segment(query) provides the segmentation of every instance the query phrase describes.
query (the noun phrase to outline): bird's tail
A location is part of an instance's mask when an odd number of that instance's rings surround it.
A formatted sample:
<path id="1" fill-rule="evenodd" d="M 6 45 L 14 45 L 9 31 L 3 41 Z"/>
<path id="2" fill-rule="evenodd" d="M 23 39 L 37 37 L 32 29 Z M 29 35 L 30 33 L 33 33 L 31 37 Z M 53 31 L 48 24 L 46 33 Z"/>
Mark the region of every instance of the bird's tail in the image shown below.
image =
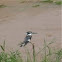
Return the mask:
<path id="1" fill-rule="evenodd" d="M 21 47 L 25 46 L 25 43 L 21 43 L 20 46 Z"/>

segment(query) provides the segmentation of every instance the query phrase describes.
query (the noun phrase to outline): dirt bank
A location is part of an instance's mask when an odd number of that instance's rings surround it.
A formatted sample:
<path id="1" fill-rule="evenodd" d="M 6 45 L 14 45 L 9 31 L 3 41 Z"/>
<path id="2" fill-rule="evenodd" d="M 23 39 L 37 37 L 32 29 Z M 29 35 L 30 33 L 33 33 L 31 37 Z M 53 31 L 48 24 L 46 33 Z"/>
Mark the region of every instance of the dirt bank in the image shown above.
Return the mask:
<path id="1" fill-rule="evenodd" d="M 21 3 L 21 4 L 18 2 L 8 2 L 10 3 L 5 2 L 5 5 L 8 6 L 4 8 L 0 8 L 0 44 L 2 44 L 5 39 L 6 42 L 7 50 L 9 50 L 13 48 L 14 49 L 18 49 L 24 51 L 23 49 L 18 46 L 18 42 L 19 43 L 23 41 L 26 34 L 25 33 L 25 32 L 30 31 L 36 32 L 38 33 L 37 35 L 33 35 L 33 37 L 31 41 L 35 44 L 36 50 L 37 51 L 40 49 L 38 48 L 43 48 L 43 43 L 45 37 L 47 43 L 49 43 L 52 39 L 56 39 L 53 41 L 57 41 L 55 43 L 50 46 L 54 48 L 54 49 L 56 48 L 60 48 L 61 46 L 61 10 L 60 6 L 53 4 L 45 3 L 47 4 L 41 3 L 40 4 L 40 6 L 35 8 L 35 7 L 33 8 L 32 6 L 36 4 L 38 4 L 40 3 Z M 29 43 L 26 47 L 31 50 L 31 46 Z"/>

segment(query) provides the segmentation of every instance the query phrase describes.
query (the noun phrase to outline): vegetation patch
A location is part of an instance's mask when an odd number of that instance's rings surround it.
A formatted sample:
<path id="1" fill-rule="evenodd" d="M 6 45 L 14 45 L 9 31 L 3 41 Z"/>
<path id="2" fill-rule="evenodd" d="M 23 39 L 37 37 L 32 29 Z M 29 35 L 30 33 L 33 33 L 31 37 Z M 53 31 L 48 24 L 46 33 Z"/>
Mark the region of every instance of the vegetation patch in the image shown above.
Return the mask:
<path id="1" fill-rule="evenodd" d="M 19 3 L 31 3 L 33 1 L 22 1 Z"/>
<path id="2" fill-rule="evenodd" d="M 35 5 L 31 6 L 33 7 L 39 7 L 41 5 L 37 4 Z"/>
<path id="3" fill-rule="evenodd" d="M 41 3 L 50 3 L 54 2 L 50 0 L 47 0 L 43 1 L 38 1 Z"/>
<path id="4" fill-rule="evenodd" d="M 25 3 L 27 1 L 22 1 L 19 3 Z"/>
<path id="5" fill-rule="evenodd" d="M 6 5 L 0 4 L 0 8 L 2 8 L 6 7 Z"/>
<path id="6" fill-rule="evenodd" d="M 62 1 L 58 1 L 54 3 L 58 4 L 56 5 L 62 5 Z"/>
<path id="7" fill-rule="evenodd" d="M 32 54 L 30 53 L 29 50 L 26 49 L 25 52 L 26 50 L 26 56 L 27 54 L 26 58 L 28 59 L 23 58 L 22 57 L 21 52 L 17 51 L 19 50 L 13 51 L 8 52 L 10 53 L 6 53 L 5 48 L 5 40 L 2 46 L 1 44 L 0 47 L 2 50 L 2 52 L 0 52 L 0 62 L 57 62 L 61 62 L 62 58 L 62 49 L 60 49 L 56 51 L 52 52 L 53 51 L 50 46 L 50 45 L 55 42 L 52 41 L 47 44 L 47 43 L 44 39 L 44 45 L 43 49 L 39 49 L 41 50 L 37 52 L 39 53 L 37 53 L 36 54 L 35 45 L 31 43 L 32 45 L 32 52 L 31 50 Z M 39 55 L 39 59 L 40 58 L 42 58 L 38 61 L 38 57 L 37 58 L 38 54 L 40 54 L 43 56 L 41 57 Z M 41 53 L 42 51 L 44 53 Z M 25 59 L 25 61 L 23 60 Z M 47 51 L 48 51 L 48 52 L 47 53 Z M 32 58 L 31 56 L 32 55 Z"/>

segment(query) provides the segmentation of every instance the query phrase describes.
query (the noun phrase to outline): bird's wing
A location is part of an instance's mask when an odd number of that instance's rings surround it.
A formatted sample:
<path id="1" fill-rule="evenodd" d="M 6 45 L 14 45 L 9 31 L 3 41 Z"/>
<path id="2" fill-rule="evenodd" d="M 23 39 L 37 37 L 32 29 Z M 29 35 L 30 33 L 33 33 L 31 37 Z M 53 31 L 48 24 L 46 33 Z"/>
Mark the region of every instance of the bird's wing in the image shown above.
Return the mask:
<path id="1" fill-rule="evenodd" d="M 26 36 L 24 40 L 24 42 L 29 41 L 27 40 L 32 38 L 32 36 Z"/>

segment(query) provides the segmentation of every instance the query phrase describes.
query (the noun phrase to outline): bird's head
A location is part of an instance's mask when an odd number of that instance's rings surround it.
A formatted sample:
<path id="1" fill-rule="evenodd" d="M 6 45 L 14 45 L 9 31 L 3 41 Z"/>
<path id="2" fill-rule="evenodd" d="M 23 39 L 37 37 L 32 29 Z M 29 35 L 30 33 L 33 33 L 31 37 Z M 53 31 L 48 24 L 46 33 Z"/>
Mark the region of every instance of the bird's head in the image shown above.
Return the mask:
<path id="1" fill-rule="evenodd" d="M 30 31 L 26 32 L 27 34 L 27 35 L 31 36 L 33 34 L 37 34 L 37 33 Z"/>

